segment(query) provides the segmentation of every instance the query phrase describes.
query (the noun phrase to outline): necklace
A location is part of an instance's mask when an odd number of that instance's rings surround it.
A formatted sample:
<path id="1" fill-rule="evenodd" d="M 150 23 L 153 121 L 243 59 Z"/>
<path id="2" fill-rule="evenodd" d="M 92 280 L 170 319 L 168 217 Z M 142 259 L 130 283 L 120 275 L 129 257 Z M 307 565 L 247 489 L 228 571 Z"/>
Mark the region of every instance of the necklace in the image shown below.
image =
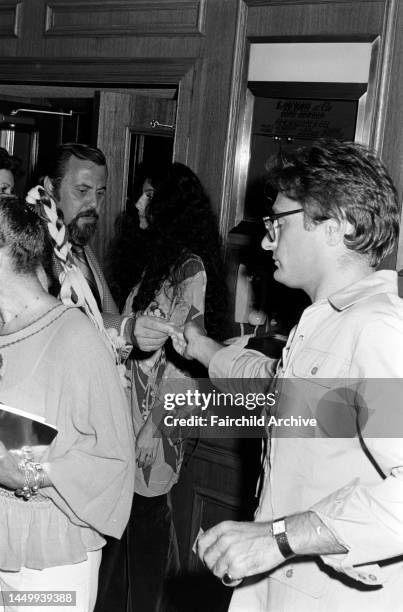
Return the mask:
<path id="1" fill-rule="evenodd" d="M 41 332 L 50 326 L 58 319 L 63 315 L 71 309 L 64 307 L 62 311 L 57 314 L 57 315 L 37 329 L 26 335 L 5 343 L 6 344 L 1 344 L 2 338 L 0 335 L 0 349 L 2 350 L 34 336 Z M 60 303 L 54 305 L 44 313 L 38 317 L 30 324 L 32 325 L 37 322 L 44 318 L 48 315 L 54 310 L 64 305 Z M 3 375 L 2 371 L 4 364 L 4 359 L 2 354 L 0 354 L 0 382 L 2 381 Z"/>
<path id="2" fill-rule="evenodd" d="M 63 315 L 71 309 L 67 307 L 63 307 L 65 308 L 53 318 L 49 321 L 45 323 L 41 328 L 35 329 L 30 333 L 11 341 L 2 344 L 2 337 L 0 335 L 0 350 L 18 343 L 38 334 L 51 325 L 58 319 Z M 26 327 L 30 327 L 48 315 L 54 310 L 64 305 L 61 303 L 59 303 L 54 305 L 50 308 L 44 313 L 39 316 Z M 5 335 L 3 338 L 7 340 L 7 336 L 15 336 L 16 333 L 21 336 L 20 332 L 23 330 L 19 330 L 19 332 L 14 333 Z M 0 361 L 2 358 L 0 354 Z"/>
<path id="3" fill-rule="evenodd" d="M 21 317 L 28 309 L 39 301 L 40 297 L 38 296 L 33 300 L 29 302 L 8 321 L 3 321 L 0 328 L 0 331 L 3 331 L 4 327 L 12 325 L 15 321 Z"/>

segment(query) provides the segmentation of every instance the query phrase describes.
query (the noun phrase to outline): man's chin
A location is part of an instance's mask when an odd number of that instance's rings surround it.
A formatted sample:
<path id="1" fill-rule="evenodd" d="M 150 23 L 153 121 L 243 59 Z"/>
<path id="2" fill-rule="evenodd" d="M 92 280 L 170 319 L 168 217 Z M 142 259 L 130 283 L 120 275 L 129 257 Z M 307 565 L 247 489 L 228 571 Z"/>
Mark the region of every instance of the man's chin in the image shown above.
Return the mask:
<path id="1" fill-rule="evenodd" d="M 95 223 L 83 223 L 79 225 L 77 224 L 70 224 L 68 227 L 68 232 L 70 241 L 74 244 L 81 246 L 85 246 L 90 242 L 94 235 L 96 230 L 97 224 Z"/>
<path id="2" fill-rule="evenodd" d="M 292 287 L 292 281 L 291 283 L 289 278 L 288 280 L 286 274 L 282 268 L 276 267 L 278 268 L 274 271 L 273 278 L 278 282 L 289 287 Z"/>
<path id="3" fill-rule="evenodd" d="M 277 267 L 274 272 L 273 275 L 273 277 L 276 281 L 281 282 L 282 282 L 281 278 L 282 274 L 281 275 L 281 270 Z"/>
<path id="4" fill-rule="evenodd" d="M 285 286 L 291 288 L 295 289 L 299 289 L 301 288 L 300 281 L 294 277 L 295 278 L 288 276 L 287 275 L 280 267 L 280 269 L 276 269 L 273 275 L 273 277 L 276 281 Z"/>

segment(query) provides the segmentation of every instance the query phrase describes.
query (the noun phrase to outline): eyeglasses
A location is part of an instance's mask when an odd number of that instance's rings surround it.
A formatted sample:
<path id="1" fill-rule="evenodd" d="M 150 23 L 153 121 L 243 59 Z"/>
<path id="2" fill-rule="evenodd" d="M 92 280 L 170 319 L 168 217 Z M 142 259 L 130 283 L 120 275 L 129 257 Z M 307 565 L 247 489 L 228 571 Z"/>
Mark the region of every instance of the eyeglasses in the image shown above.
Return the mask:
<path id="1" fill-rule="evenodd" d="M 268 238 L 270 242 L 276 242 L 276 236 L 278 229 L 279 225 L 278 220 L 283 217 L 299 213 L 304 212 L 304 208 L 300 208 L 294 210 L 267 216 L 262 219 L 264 223 Z"/>

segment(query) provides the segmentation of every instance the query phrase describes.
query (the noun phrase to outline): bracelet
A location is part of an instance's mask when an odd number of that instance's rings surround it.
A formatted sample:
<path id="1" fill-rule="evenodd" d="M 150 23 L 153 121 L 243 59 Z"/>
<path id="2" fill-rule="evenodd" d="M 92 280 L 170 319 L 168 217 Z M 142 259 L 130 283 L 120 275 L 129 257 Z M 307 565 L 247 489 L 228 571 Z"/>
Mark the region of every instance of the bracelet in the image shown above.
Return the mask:
<path id="1" fill-rule="evenodd" d="M 28 501 L 33 496 L 37 495 L 39 490 L 43 486 L 44 480 L 44 473 L 42 463 L 35 462 L 30 459 L 24 459 L 18 464 L 18 469 L 24 473 L 24 483 L 22 487 L 16 489 L 14 493 L 16 497 L 22 497 L 24 501 Z"/>

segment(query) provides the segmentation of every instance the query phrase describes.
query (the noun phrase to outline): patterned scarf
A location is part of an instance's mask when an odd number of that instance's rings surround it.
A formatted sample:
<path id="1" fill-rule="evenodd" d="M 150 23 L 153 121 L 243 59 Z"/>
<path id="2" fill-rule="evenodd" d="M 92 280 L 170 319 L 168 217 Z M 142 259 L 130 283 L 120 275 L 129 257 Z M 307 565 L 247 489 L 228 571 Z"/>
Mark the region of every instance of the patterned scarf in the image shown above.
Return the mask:
<path id="1" fill-rule="evenodd" d="M 38 185 L 30 190 L 26 197 L 26 201 L 45 224 L 52 241 L 55 255 L 62 266 L 62 271 L 59 276 L 60 290 L 59 298 L 65 305 L 82 308 L 85 313 L 96 327 L 113 353 L 116 363 L 120 363 L 114 340 L 104 327 L 103 320 L 96 301 L 85 277 L 74 261 L 71 244 L 68 239 L 65 224 L 58 215 L 56 204 L 43 187 Z"/>

